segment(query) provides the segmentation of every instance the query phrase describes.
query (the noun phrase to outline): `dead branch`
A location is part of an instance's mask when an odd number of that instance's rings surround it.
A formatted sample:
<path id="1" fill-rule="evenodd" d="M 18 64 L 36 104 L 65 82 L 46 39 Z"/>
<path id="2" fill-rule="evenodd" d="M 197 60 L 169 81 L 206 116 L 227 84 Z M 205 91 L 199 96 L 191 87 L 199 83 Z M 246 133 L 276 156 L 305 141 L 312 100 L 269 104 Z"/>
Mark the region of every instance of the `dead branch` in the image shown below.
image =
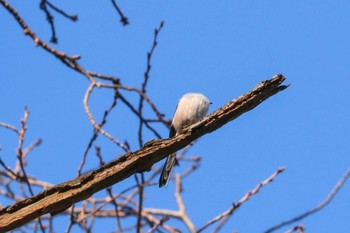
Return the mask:
<path id="1" fill-rule="evenodd" d="M 224 223 L 226 223 L 226 222 L 236 209 L 238 209 L 242 204 L 250 199 L 253 195 L 257 194 L 262 187 L 271 182 L 281 173 L 285 170 L 285 167 L 281 167 L 268 178 L 265 180 L 259 183 L 256 187 L 245 194 L 238 202 L 233 204 L 229 209 L 217 216 L 212 219 L 197 231 L 199 233 L 201 232 L 211 225 L 218 221 L 220 221 L 219 225 L 217 226 L 213 232 L 217 232 L 220 230 Z"/>
<path id="2" fill-rule="evenodd" d="M 129 24 L 128 18 L 124 15 L 122 11 L 116 2 L 116 0 L 112 0 L 112 3 L 114 7 L 117 11 L 121 19 L 120 18 L 120 22 L 121 22 L 123 26 L 125 26 Z"/>
<path id="3" fill-rule="evenodd" d="M 193 223 L 188 215 L 186 210 L 186 206 L 184 202 L 181 194 L 183 189 L 181 179 L 182 179 L 180 174 L 175 175 L 175 197 L 178 208 L 178 210 L 167 210 L 163 209 L 145 208 L 144 211 L 150 214 L 161 215 L 165 218 L 169 219 L 171 218 L 175 218 L 180 220 L 184 223 L 188 230 L 188 232 L 195 233 L 196 231 L 195 227 Z"/>
<path id="4" fill-rule="evenodd" d="M 350 176 L 350 167 L 345 173 L 343 176 L 334 187 L 327 197 L 318 205 L 314 208 L 302 214 L 287 221 L 282 222 L 279 224 L 272 227 L 265 231 L 265 233 L 270 233 L 281 228 L 282 227 L 292 224 L 305 218 L 319 211 L 329 204 Z"/>
<path id="5" fill-rule="evenodd" d="M 6 123 L 0 122 L 0 126 L 11 130 L 17 134 L 19 134 L 19 131 L 16 127 Z"/>
<path id="6" fill-rule="evenodd" d="M 56 31 L 54 22 L 54 18 L 52 14 L 49 10 L 48 7 L 49 7 L 53 10 L 66 18 L 70 19 L 71 21 L 75 21 L 78 19 L 77 15 L 70 15 L 68 14 L 64 11 L 51 3 L 47 0 L 41 0 L 40 4 L 39 5 L 41 10 L 44 11 L 47 20 L 50 26 L 52 35 L 50 41 L 55 44 L 55 43 L 59 42 L 58 41 L 56 34 Z"/>
<path id="7" fill-rule="evenodd" d="M 175 178 L 176 188 L 175 196 L 179 210 L 179 216 L 183 221 L 187 227 L 190 232 L 192 233 L 196 232 L 195 227 L 191 220 L 190 219 L 186 211 L 185 205 L 184 203 L 181 195 L 182 191 L 182 187 L 181 178 L 179 174 L 177 174 Z"/>
<path id="8" fill-rule="evenodd" d="M 300 225 L 298 225 L 289 230 L 284 233 L 294 233 L 292 232 L 300 233 L 304 233 L 305 231 L 305 230 L 304 226 Z"/>
<path id="9" fill-rule="evenodd" d="M 201 121 L 189 127 L 181 134 L 175 137 L 165 140 L 152 140 L 145 144 L 140 150 L 133 152 L 129 152 L 101 167 L 93 171 L 68 182 L 62 183 L 47 189 L 37 195 L 15 203 L 0 210 L 0 232 L 9 231 L 41 216 L 48 213 L 62 211 L 75 203 L 86 199 L 95 193 L 127 178 L 136 173 L 150 170 L 153 164 L 163 159 L 168 155 L 183 148 L 195 140 L 204 135 L 214 131 L 246 112 L 254 108 L 268 98 L 289 86 L 281 85 L 285 80 L 284 75 L 278 74 L 271 79 L 263 81 L 249 92 L 231 101 L 205 118 Z"/>

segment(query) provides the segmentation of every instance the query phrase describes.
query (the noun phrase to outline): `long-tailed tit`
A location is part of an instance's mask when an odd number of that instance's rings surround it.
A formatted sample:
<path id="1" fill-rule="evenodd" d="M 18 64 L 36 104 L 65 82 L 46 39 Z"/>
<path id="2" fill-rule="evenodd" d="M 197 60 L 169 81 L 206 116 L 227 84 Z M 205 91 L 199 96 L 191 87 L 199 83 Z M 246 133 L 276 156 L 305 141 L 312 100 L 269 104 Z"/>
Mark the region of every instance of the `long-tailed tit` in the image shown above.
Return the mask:
<path id="1" fill-rule="evenodd" d="M 212 103 L 203 94 L 197 93 L 188 93 L 183 96 L 179 101 L 172 121 L 169 137 L 175 136 L 182 132 L 183 129 L 196 122 L 199 121 L 205 117 L 208 111 L 209 105 Z M 165 163 L 161 173 L 159 183 L 159 187 L 165 186 L 169 179 L 171 171 L 176 162 L 176 152 L 168 156 Z"/>

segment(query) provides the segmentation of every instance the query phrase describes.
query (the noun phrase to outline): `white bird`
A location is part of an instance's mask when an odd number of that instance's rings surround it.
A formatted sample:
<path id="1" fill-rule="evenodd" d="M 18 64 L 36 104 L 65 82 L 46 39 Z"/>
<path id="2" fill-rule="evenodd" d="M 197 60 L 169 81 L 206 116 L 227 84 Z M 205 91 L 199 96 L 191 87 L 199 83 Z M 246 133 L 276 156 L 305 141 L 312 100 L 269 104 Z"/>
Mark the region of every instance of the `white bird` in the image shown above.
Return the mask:
<path id="1" fill-rule="evenodd" d="M 208 111 L 209 107 L 211 103 L 205 95 L 198 93 L 188 93 L 183 96 L 179 101 L 174 115 L 170 129 L 169 138 L 181 134 L 182 130 L 198 121 L 199 121 L 205 117 Z M 161 173 L 159 183 L 159 187 L 167 185 L 170 175 L 172 169 L 176 162 L 176 152 L 168 156 L 165 163 Z"/>

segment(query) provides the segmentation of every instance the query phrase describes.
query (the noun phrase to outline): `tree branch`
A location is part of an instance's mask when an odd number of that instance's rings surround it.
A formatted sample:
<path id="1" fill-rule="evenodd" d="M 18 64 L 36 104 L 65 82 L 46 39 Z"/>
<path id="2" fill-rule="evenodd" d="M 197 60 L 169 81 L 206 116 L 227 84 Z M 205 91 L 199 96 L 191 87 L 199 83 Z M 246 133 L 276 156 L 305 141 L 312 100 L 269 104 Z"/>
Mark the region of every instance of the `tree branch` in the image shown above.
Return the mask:
<path id="1" fill-rule="evenodd" d="M 256 86 L 253 90 L 231 101 L 205 118 L 201 121 L 189 127 L 181 134 L 175 137 L 165 140 L 152 140 L 147 143 L 139 150 L 135 152 L 129 152 L 125 154 L 105 165 L 91 172 L 81 176 L 75 179 L 49 188 L 38 194 L 37 195 L 15 203 L 0 210 L 0 232 L 9 231 L 45 214 L 53 212 L 59 212 L 75 203 L 86 199 L 95 193 L 127 178 L 136 173 L 150 170 L 153 164 L 163 159 L 168 155 L 183 148 L 195 140 L 204 135 L 214 131 L 246 112 L 254 108 L 268 98 L 289 86 L 281 85 L 285 78 L 282 74 L 277 74 L 272 79 L 263 81 Z"/>
<path id="2" fill-rule="evenodd" d="M 295 217 L 289 220 L 282 222 L 281 223 L 274 226 L 265 231 L 264 233 L 270 233 L 279 229 L 283 227 L 297 222 L 309 216 L 314 214 L 322 209 L 328 205 L 339 191 L 350 176 L 350 167 L 345 173 L 343 176 L 334 187 L 327 197 L 322 202 L 312 209 L 307 211 L 306 212 Z"/>
<path id="3" fill-rule="evenodd" d="M 120 20 L 124 27 L 125 26 L 129 24 L 129 21 L 127 17 L 125 16 L 116 2 L 116 0 L 112 0 L 112 3 L 114 7 L 117 11 L 121 19 Z"/>
<path id="4" fill-rule="evenodd" d="M 227 210 L 215 217 L 209 221 L 202 227 L 197 231 L 197 233 L 201 232 L 211 225 L 217 222 L 217 221 L 221 221 L 220 222 L 213 231 L 214 232 L 218 232 L 227 221 L 229 218 L 234 212 L 236 210 L 245 202 L 249 200 L 252 196 L 257 194 L 263 186 L 267 185 L 269 183 L 273 182 L 276 177 L 286 169 L 285 167 L 281 167 L 268 178 L 265 180 L 259 183 L 256 187 L 245 194 L 237 203 L 233 203 L 233 205 Z"/>

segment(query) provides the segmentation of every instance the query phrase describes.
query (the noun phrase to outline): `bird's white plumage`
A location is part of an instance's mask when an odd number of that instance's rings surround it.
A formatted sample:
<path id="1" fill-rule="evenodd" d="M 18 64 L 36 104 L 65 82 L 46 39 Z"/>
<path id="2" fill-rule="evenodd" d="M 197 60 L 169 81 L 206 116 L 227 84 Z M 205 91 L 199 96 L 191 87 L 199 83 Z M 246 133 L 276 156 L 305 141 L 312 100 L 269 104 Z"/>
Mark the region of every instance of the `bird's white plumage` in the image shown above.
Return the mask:
<path id="1" fill-rule="evenodd" d="M 180 133 L 183 129 L 196 122 L 204 118 L 207 113 L 209 108 L 210 102 L 207 97 L 202 94 L 198 93 L 188 93 L 183 96 L 179 101 L 173 118 L 169 136 L 170 137 L 174 136 Z M 166 160 L 165 164 L 162 170 L 159 182 L 159 188 L 167 184 L 172 168 L 176 161 L 176 153 L 175 153 L 168 156 Z"/>
<path id="2" fill-rule="evenodd" d="M 184 95 L 179 101 L 177 108 L 172 121 L 172 125 L 174 128 L 176 133 L 182 132 L 181 131 L 181 130 L 190 125 L 200 120 L 206 116 L 210 103 L 210 101 L 203 94 L 197 93 L 189 93 L 185 95 Z"/>

